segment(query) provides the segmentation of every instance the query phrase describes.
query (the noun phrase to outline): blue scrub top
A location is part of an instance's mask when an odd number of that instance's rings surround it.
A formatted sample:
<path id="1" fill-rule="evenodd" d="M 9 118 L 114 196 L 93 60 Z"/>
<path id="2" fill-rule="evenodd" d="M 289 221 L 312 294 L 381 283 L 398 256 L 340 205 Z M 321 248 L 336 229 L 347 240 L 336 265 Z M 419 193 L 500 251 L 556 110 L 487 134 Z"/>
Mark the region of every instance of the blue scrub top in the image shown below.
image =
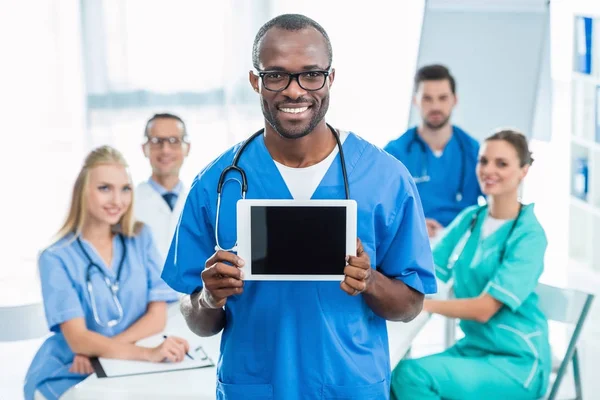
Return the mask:
<path id="1" fill-rule="evenodd" d="M 118 297 L 124 312 L 122 321 L 112 328 L 99 326 L 96 322 L 93 315 L 86 279 L 88 261 L 77 243 L 73 234 L 68 235 L 41 253 L 39 260 L 39 268 L 45 312 L 49 328 L 54 334 L 46 340 L 36 354 L 26 375 L 24 393 L 27 400 L 32 399 L 36 388 L 49 400 L 57 399 L 68 389 L 83 380 L 88 376 L 69 372 L 74 356 L 60 329 L 60 324 L 75 318 L 85 318 L 87 328 L 108 337 L 115 336 L 125 330 L 146 313 L 148 303 L 158 301 L 176 301 L 179 295 L 168 287 L 160 277 L 161 258 L 156 248 L 149 229 L 145 225 L 137 236 L 125 238 L 127 253 L 122 269 Z M 105 325 L 109 320 L 118 318 L 118 312 L 110 291 L 103 279 L 103 275 L 97 269 L 92 268 L 91 280 L 100 321 Z M 114 283 L 123 251 L 121 241 L 116 235 L 113 240 L 113 256 L 112 265 L 109 269 L 88 241 L 82 239 L 82 243 L 91 258 Z"/>
<path id="2" fill-rule="evenodd" d="M 482 195 L 476 176 L 475 170 L 478 158 L 479 143 L 460 128 L 453 126 L 453 133 L 441 156 L 437 157 L 426 143 L 421 140 L 425 147 L 425 155 L 420 145 L 413 139 L 418 135 L 416 127 L 407 130 L 403 135 L 387 144 L 384 149 L 402 162 L 408 169 L 414 178 L 421 176 L 425 166 L 431 181 L 417 183 L 418 190 L 422 200 L 425 217 L 438 221 L 441 225 L 446 226 L 466 207 L 477 204 L 478 197 Z M 457 201 L 456 195 L 460 188 L 464 188 L 461 201 Z M 465 180 L 464 187 L 461 181 L 461 172 L 464 163 Z"/>
<path id="3" fill-rule="evenodd" d="M 338 282 L 246 281 L 243 294 L 229 298 L 225 306 L 226 322 L 221 341 L 221 351 L 218 367 L 217 398 L 230 400 L 255 398 L 268 399 L 314 399 L 333 398 L 356 399 L 389 399 L 390 365 L 386 322 L 370 309 L 362 295 L 350 296 L 341 290 Z M 391 278 L 400 280 L 421 293 L 435 293 L 436 286 L 431 253 L 419 196 L 409 173 L 396 159 L 350 132 L 343 145 L 351 196 L 358 203 L 358 234 L 374 268 Z M 202 286 L 201 274 L 205 261 L 214 253 L 215 241 L 216 188 L 220 174 L 231 162 L 240 145 L 236 145 L 215 160 L 196 178 L 186 202 L 162 275 L 164 280 L 177 291 L 189 293 Z M 246 172 L 248 183 L 247 199 L 293 199 L 264 143 L 264 136 L 259 136 L 250 143 L 238 162 Z M 219 241 L 223 247 L 230 247 L 236 242 L 236 203 L 241 197 L 240 186 L 232 180 L 237 176 L 232 172 L 223 190 L 219 226 Z M 312 199 L 345 199 L 339 153 L 314 194 Z"/>

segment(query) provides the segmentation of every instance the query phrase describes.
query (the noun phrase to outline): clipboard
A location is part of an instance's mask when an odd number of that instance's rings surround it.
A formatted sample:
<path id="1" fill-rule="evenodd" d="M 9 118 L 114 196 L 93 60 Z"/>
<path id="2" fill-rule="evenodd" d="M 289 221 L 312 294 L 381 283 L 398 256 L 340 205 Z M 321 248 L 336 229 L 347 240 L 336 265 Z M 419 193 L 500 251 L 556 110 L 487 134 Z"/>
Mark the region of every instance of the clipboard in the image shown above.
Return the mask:
<path id="1" fill-rule="evenodd" d="M 194 358 L 193 360 L 186 357 L 183 361 L 176 363 L 169 362 L 157 363 L 142 361 L 138 361 L 111 359 L 94 357 L 90 359 L 93 368 L 98 378 L 110 378 L 131 376 L 187 370 L 213 367 L 216 365 L 200 345 L 189 351 L 190 355 Z"/>

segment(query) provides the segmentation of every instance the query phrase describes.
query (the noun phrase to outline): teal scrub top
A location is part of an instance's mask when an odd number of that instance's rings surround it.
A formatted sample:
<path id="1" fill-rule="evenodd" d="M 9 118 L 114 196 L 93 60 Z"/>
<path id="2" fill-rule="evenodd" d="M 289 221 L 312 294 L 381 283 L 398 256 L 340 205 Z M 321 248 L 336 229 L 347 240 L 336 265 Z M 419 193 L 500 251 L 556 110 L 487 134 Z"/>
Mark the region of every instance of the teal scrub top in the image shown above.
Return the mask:
<path id="1" fill-rule="evenodd" d="M 487 205 L 478 216 L 471 234 L 469 233 L 472 221 L 476 216 L 477 206 L 467 208 L 451 223 L 444 236 L 433 250 L 437 278 L 445 282 L 453 277 L 455 298 L 474 298 L 485 292 L 505 305 L 486 323 L 467 320 L 460 321 L 460 326 L 466 336 L 455 345 L 464 355 L 471 356 L 496 354 L 489 360 L 527 388 L 541 374 L 543 384 L 541 390 L 545 392 L 551 368 L 551 354 L 549 345 L 547 320 L 540 308 L 538 297 L 535 291 L 544 266 L 544 256 L 547 245 L 547 240 L 543 229 L 535 216 L 532 203 L 523 207 L 515 229 L 508 237 L 513 221 L 508 221 L 489 236 L 481 240 L 481 229 L 487 214 Z M 500 264 L 500 251 L 506 242 L 504 260 Z"/>

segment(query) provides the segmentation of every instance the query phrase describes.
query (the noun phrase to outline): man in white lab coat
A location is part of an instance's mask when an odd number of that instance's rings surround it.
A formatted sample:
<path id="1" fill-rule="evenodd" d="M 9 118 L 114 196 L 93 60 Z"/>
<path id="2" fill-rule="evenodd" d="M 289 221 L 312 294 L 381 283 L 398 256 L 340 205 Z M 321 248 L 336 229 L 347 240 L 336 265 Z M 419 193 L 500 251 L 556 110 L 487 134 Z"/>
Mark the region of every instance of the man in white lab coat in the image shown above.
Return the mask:
<path id="1" fill-rule="evenodd" d="M 152 177 L 138 185 L 135 198 L 135 210 L 136 218 L 150 227 L 159 251 L 164 261 L 168 252 L 175 229 L 187 195 L 187 189 L 178 176 L 185 157 L 189 154 L 190 146 L 184 121 L 176 115 L 165 113 L 163 114 L 156 114 L 147 122 L 145 130 L 145 142 L 142 147 L 145 156 L 149 159 L 152 169 Z"/>

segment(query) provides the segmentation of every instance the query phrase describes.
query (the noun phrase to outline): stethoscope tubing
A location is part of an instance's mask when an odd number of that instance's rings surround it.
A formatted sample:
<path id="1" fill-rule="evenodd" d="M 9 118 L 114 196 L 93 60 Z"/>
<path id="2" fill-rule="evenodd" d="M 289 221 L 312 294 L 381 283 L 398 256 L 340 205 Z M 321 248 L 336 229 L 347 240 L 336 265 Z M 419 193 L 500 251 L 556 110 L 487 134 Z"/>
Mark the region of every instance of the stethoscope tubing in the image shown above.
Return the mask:
<path id="1" fill-rule="evenodd" d="M 79 236 L 78 236 L 76 240 L 81 250 L 88 261 L 88 265 L 86 271 L 86 284 L 90 300 L 93 315 L 97 324 L 104 327 L 113 327 L 119 323 L 120 323 L 124 315 L 123 309 L 118 298 L 118 292 L 120 288 L 120 279 L 127 253 L 127 249 L 125 240 L 122 234 L 118 234 L 122 245 L 123 251 L 119 265 L 115 282 L 111 282 L 110 278 L 106 274 L 98 264 L 94 263 L 91 257 L 84 247 Z M 103 324 L 99 317 L 93 287 L 91 280 L 91 269 L 95 267 L 103 276 L 103 280 L 111 292 L 111 294 L 119 315 L 117 319 L 111 320 Z"/>
<path id="2" fill-rule="evenodd" d="M 418 135 L 416 128 L 413 135 L 413 136 L 407 145 L 407 153 L 410 153 L 415 142 L 419 145 L 421 152 L 421 161 L 420 159 L 421 172 L 421 176 L 413 176 L 413 180 L 418 184 L 420 183 L 429 182 L 431 178 L 428 173 L 427 156 L 427 152 L 426 145 Z M 456 137 L 457 142 L 461 153 L 461 164 L 459 186 L 456 196 L 456 201 L 461 201 L 464 196 L 466 172 L 466 154 L 464 146 L 459 136 L 453 133 Z"/>
<path id="3" fill-rule="evenodd" d="M 215 250 L 232 251 L 236 251 L 237 247 L 237 241 L 232 248 L 225 249 L 221 246 L 218 239 L 221 198 L 223 188 L 226 182 L 227 173 L 234 171 L 238 172 L 241 177 L 241 189 L 241 198 L 245 200 L 248 187 L 247 177 L 243 168 L 238 165 L 241 156 L 249 144 L 256 138 L 264 134 L 264 128 L 257 131 L 244 142 L 234 156 L 232 163 L 221 172 L 217 185 L 217 203 L 215 227 L 215 241 L 216 243 Z M 338 133 L 331 125 L 327 124 L 336 141 L 339 152 L 341 166 L 344 183 L 345 195 L 346 199 L 350 200 L 350 192 L 343 147 Z"/>

